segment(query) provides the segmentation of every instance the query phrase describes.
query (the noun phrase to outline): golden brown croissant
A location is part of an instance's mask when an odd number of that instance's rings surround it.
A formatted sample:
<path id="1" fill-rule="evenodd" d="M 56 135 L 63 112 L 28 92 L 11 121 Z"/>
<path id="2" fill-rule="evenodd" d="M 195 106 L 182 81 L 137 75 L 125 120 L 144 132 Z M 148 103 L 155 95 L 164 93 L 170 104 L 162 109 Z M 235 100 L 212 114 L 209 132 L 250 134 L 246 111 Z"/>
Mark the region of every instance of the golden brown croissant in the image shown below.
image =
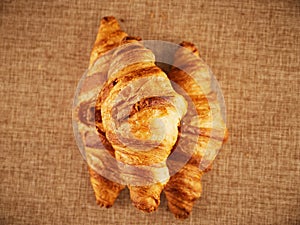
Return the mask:
<path id="1" fill-rule="evenodd" d="M 146 212 L 151 212 L 157 209 L 160 202 L 160 195 L 163 189 L 167 198 L 169 208 L 177 218 L 186 218 L 191 212 L 194 202 L 201 194 L 201 177 L 206 168 L 210 165 L 223 142 L 227 137 L 227 132 L 225 124 L 220 112 L 220 108 L 216 94 L 211 88 L 211 75 L 208 67 L 200 58 L 197 50 L 193 44 L 185 42 L 181 44 L 184 48 L 179 48 L 175 55 L 174 66 L 167 76 L 160 68 L 156 66 L 154 54 L 141 43 L 139 38 L 130 37 L 122 30 L 114 17 L 103 17 L 90 58 L 90 64 L 85 83 L 79 96 L 79 106 L 76 112 L 78 127 L 84 143 L 89 170 L 91 183 L 94 190 L 97 202 L 100 206 L 111 207 L 125 185 L 129 188 L 131 199 L 135 207 Z M 92 97 L 97 90 L 101 90 L 97 98 Z M 110 180 L 106 173 L 114 174 L 114 179 Z M 93 129 L 94 125 L 97 129 L 96 138 Z M 104 150 L 108 152 L 110 157 L 104 154 Z M 178 164 L 183 165 L 178 172 Z M 99 72 L 100 76 L 93 76 Z"/>
<path id="2" fill-rule="evenodd" d="M 121 37 L 124 45 L 116 50 L 109 61 L 110 64 L 106 82 L 103 87 L 96 105 L 96 124 L 101 138 L 107 146 L 112 145 L 112 153 L 118 160 L 130 165 L 151 165 L 159 162 L 167 171 L 166 160 L 171 150 L 177 139 L 179 122 L 186 110 L 186 104 L 183 98 L 174 91 L 165 73 L 154 64 L 155 61 L 153 53 L 146 49 L 138 42 L 134 43 L 134 39 L 126 38 L 126 34 L 120 31 L 113 18 L 104 18 L 101 23 L 95 46 L 91 55 L 91 64 L 111 47 L 119 46 Z M 168 173 L 165 173 L 165 177 L 160 178 L 165 181 L 145 186 L 129 186 L 132 201 L 137 208 L 149 212 L 153 211 L 158 207 L 160 200 L 160 194 L 164 186 L 168 179 Z M 111 206 L 115 198 L 110 198 L 104 194 L 112 191 L 106 189 L 112 186 L 117 187 L 111 190 L 116 190 L 113 196 L 116 197 L 123 186 L 107 180 L 90 168 L 91 181 L 95 192 L 98 204 L 107 206 Z M 119 105 L 118 98 L 123 98 L 123 104 L 118 106 L 125 112 L 128 108 L 130 111 L 128 115 L 124 115 L 116 121 L 114 119 L 122 114 L 115 106 L 116 102 Z M 130 89 L 131 96 L 126 96 L 126 87 Z M 113 109 L 118 111 L 119 115 L 112 114 Z M 128 125 L 132 131 L 128 133 Z M 105 139 L 104 134 L 105 134 L 109 142 Z M 127 46 L 126 43 L 132 43 Z M 163 128 L 165 132 L 161 132 Z"/>
<path id="3" fill-rule="evenodd" d="M 104 17 L 101 21 L 100 27 L 97 36 L 90 58 L 90 68 L 94 64 L 97 59 L 114 48 L 119 46 L 124 38 L 127 37 L 127 34 L 121 30 L 119 25 L 117 21 L 114 17 Z M 89 166 L 90 179 L 95 195 L 97 203 L 101 206 L 107 207 L 111 207 L 118 196 L 121 190 L 125 188 L 125 186 L 114 182 L 107 179 L 100 175 L 94 170 Z M 114 151 L 109 142 L 105 139 L 105 134 L 98 129 L 101 140 L 105 147 L 109 150 L 112 155 L 114 155 Z M 103 83 L 106 79 L 108 70 L 109 62 L 107 62 L 107 69 L 102 69 L 104 72 L 101 77 L 103 79 Z M 95 116 L 96 124 L 97 128 L 102 127 L 101 118 Z M 96 112 L 99 113 L 99 110 L 96 104 Z M 106 66 L 103 62 L 100 66 Z"/>
<path id="4" fill-rule="evenodd" d="M 117 160 L 130 165 L 137 165 L 150 166 L 158 163 L 167 170 L 166 160 L 171 150 L 177 139 L 178 133 L 178 128 L 181 119 L 186 112 L 186 103 L 183 97 L 175 92 L 166 74 L 154 64 L 155 60 L 153 53 L 138 42 L 131 41 L 131 44 L 124 44 L 114 51 L 111 61 L 111 65 L 108 75 L 108 79 L 100 93 L 101 113 L 104 131 L 108 140 L 111 144 L 115 151 L 115 156 Z M 133 202 L 136 207 L 147 212 L 153 211 L 158 207 L 160 200 L 160 194 L 169 177 L 167 173 L 163 179 L 164 181 L 153 184 L 138 186 L 129 185 L 130 194 Z M 143 176 L 141 173 L 141 180 Z"/>
<path id="5" fill-rule="evenodd" d="M 225 124 L 221 115 L 217 97 L 211 88 L 211 75 L 208 67 L 199 56 L 199 52 L 193 44 L 188 42 L 182 42 L 181 45 L 185 48 L 179 48 L 175 55 L 174 66 L 168 75 L 169 79 L 179 85 L 184 91 L 176 90 L 183 95 L 188 102 L 188 111 L 183 120 L 189 125 L 186 130 L 186 134 L 191 142 L 198 139 L 194 152 L 192 156 L 185 166 L 177 173 L 171 177 L 164 190 L 168 201 L 169 209 L 174 213 L 177 218 L 187 218 L 191 211 L 195 200 L 201 196 L 201 178 L 204 171 L 199 169 L 202 167 L 200 163 L 203 159 L 204 164 L 212 162 L 216 154 L 215 152 L 221 147 L 223 142 L 227 139 L 227 132 Z M 195 78 L 202 79 L 197 82 Z M 192 112 L 195 107 L 196 113 Z M 204 169 L 208 165 L 203 165 Z M 209 142 L 213 144 L 208 146 Z M 210 112 L 214 110 L 213 114 Z"/>

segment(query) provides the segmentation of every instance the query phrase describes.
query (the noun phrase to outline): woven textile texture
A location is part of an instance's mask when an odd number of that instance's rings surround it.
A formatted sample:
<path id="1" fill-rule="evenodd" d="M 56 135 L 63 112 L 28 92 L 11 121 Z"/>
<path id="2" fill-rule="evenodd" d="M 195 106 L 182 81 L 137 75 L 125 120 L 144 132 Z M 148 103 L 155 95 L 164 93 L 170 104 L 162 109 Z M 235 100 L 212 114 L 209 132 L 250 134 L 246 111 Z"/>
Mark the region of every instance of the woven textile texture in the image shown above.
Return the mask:
<path id="1" fill-rule="evenodd" d="M 299 116 L 300 74 L 300 2 L 288 0 L 260 0 L 162 1 L 156 0 L 150 1 L 97 1 L 72 1 L 0 0 L 0 70 L 1 74 L 0 87 L 0 180 L 0 225 L 17 224 L 112 224 L 116 225 L 131 224 L 188 224 L 192 225 L 213 224 L 284 224 L 293 225 L 300 224 L 300 120 Z M 72 131 L 71 110 L 73 97 L 78 81 L 88 66 L 90 52 L 95 39 L 101 17 L 111 15 L 119 19 L 123 29 L 132 35 L 140 36 L 147 40 L 162 40 L 178 43 L 185 39 L 198 45 L 201 55 L 210 66 L 221 86 L 227 106 L 227 122 L 230 134 L 229 139 L 217 157 L 212 170 L 203 177 L 203 195 L 197 202 L 189 219 L 179 222 L 167 209 L 167 203 L 164 194 L 158 212 L 145 214 L 136 210 L 130 203 L 128 190 L 123 191 L 113 207 L 107 210 L 96 205 L 86 165 L 78 150 Z"/>

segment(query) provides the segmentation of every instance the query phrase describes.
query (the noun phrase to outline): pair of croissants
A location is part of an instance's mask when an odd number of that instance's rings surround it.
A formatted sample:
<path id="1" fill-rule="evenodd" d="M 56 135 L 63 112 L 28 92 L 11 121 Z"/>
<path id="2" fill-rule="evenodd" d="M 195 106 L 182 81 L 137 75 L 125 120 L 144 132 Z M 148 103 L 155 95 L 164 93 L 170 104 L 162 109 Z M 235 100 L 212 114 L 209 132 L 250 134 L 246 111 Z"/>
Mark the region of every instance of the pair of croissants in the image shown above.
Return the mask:
<path id="1" fill-rule="evenodd" d="M 121 191 L 127 186 L 130 192 L 130 197 L 134 206 L 140 210 L 147 212 L 155 211 L 160 203 L 160 196 L 163 191 L 166 197 L 170 211 L 178 218 L 187 218 L 191 212 L 194 202 L 201 196 L 201 178 L 206 169 L 200 169 L 204 154 L 209 154 L 210 149 L 209 142 L 215 143 L 217 149 L 227 138 L 227 129 L 221 115 L 213 117 L 212 108 L 216 111 L 215 115 L 221 114 L 215 92 L 210 89 L 210 72 L 208 67 L 199 56 L 198 49 L 191 43 L 185 42 L 181 43 L 182 48 L 177 51 L 174 57 L 174 66 L 167 74 L 155 64 L 154 54 L 141 43 L 139 37 L 131 37 L 121 30 L 117 20 L 113 17 L 103 17 L 90 58 L 90 68 L 92 68 L 96 61 L 110 51 L 114 53 L 105 58 L 107 68 L 103 69 L 107 74 L 102 73 L 103 86 L 95 104 L 94 113 L 95 123 L 99 138 L 111 156 L 118 161 L 128 165 L 143 166 L 159 165 L 161 174 L 156 174 L 155 170 L 151 171 L 153 176 L 160 176 L 159 182 L 142 185 L 129 184 L 125 185 L 111 180 L 101 175 L 89 165 L 90 180 L 95 193 L 97 204 L 106 207 L 111 207 Z M 185 71 L 190 71 L 200 78 L 201 86 Z M 187 159 L 179 169 L 172 171 L 181 159 Z M 169 157 L 176 147 L 179 148 L 176 157 Z M 205 163 L 210 166 L 211 161 Z M 212 132 L 213 129 L 221 132 Z"/>

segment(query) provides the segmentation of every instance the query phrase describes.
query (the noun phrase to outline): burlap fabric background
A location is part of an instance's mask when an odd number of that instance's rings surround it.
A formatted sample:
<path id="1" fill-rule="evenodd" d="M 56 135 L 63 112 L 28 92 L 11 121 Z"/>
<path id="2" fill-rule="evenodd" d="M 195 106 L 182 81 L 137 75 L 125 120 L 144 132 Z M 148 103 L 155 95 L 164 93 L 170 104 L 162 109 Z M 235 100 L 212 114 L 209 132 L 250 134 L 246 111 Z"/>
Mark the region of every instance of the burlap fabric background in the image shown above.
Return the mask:
<path id="1" fill-rule="evenodd" d="M 0 149 L 1 169 L 0 208 L 0 224 L 152 224 L 292 224 L 300 224 L 300 126 L 299 121 L 300 1 L 225 0 L 199 1 L 131 1 L 35 1 L 15 1 L 1 0 L 0 62 L 1 79 Z M 186 40 L 196 43 L 203 57 L 213 70 L 223 91 L 227 105 L 227 121 L 231 137 L 215 161 L 213 170 L 203 177 L 203 197 L 198 201 L 190 218 L 183 222 L 177 221 L 167 209 L 165 196 L 158 211 L 150 215 L 139 212 L 130 204 L 128 191 L 124 191 L 111 209 L 101 209 L 96 205 L 85 164 L 75 143 L 71 122 L 71 108 L 74 91 L 78 82 L 88 65 L 90 52 L 96 35 L 100 18 L 111 14 L 122 20 L 121 25 L 129 34 L 141 36 L 145 39 L 156 39 L 175 42 Z"/>

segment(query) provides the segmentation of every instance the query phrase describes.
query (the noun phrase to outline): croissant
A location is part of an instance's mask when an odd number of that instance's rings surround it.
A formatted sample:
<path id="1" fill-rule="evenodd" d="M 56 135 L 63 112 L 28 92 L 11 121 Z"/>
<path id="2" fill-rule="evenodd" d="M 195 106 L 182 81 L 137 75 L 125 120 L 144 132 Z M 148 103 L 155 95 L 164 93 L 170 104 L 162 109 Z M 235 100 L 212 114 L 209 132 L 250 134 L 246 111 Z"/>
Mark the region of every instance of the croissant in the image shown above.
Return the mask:
<path id="1" fill-rule="evenodd" d="M 184 99 L 174 91 L 170 82 L 165 73 L 155 65 L 155 59 L 153 53 L 144 47 L 133 38 L 129 38 L 121 32 L 115 22 L 113 17 L 102 19 L 95 46 L 91 55 L 91 64 L 111 47 L 117 47 L 120 43 L 121 37 L 123 46 L 117 49 L 112 55 L 106 81 L 99 96 L 95 109 L 96 113 L 96 124 L 101 138 L 112 151 L 116 159 L 130 165 L 150 165 L 158 163 L 167 170 L 166 160 L 171 150 L 177 139 L 180 120 L 186 111 L 186 103 Z M 158 207 L 160 200 L 160 196 L 165 184 L 169 178 L 167 172 L 165 177 L 163 177 L 164 182 L 160 182 L 145 186 L 136 186 L 128 185 L 132 201 L 135 206 L 140 209 L 147 212 L 153 211 Z M 106 206 L 111 206 L 123 186 L 107 180 L 90 168 L 89 169 L 92 183 L 96 196 L 98 204 Z M 127 132 L 129 126 L 132 132 Z M 125 112 L 130 110 L 128 116 Z M 110 26 L 113 20 L 114 26 Z M 112 190 L 115 191 L 112 198 Z M 114 110 L 118 114 L 113 114 Z M 110 189 L 113 185 L 115 189 Z M 132 43 L 127 46 L 126 43 Z M 119 35 L 119 39 L 115 38 Z M 105 193 L 109 193 L 108 197 Z"/>
<path id="2" fill-rule="evenodd" d="M 94 65 L 95 61 L 100 57 L 111 50 L 119 46 L 124 38 L 128 36 L 126 33 L 121 30 L 119 25 L 117 21 L 114 17 L 104 17 L 101 21 L 100 25 L 94 46 L 91 53 L 90 60 L 90 68 Z M 95 170 L 90 167 L 88 169 L 90 176 L 90 180 L 95 194 L 97 205 L 103 206 L 107 208 L 111 207 L 114 203 L 119 194 L 125 187 L 124 185 L 113 182 L 97 173 Z M 107 140 L 105 136 L 105 133 L 101 131 L 102 124 L 101 117 L 97 116 L 100 110 L 99 108 L 99 104 L 97 104 L 95 109 L 96 113 L 95 117 L 97 129 L 99 133 L 99 137 L 104 145 L 110 152 L 114 156 L 114 150 L 111 145 Z M 101 81 L 102 86 L 107 76 L 108 69 L 109 63 L 109 58 L 106 62 L 101 64 L 103 73 L 104 74 L 100 77 L 104 80 Z"/>
<path id="3" fill-rule="evenodd" d="M 112 206 L 121 191 L 127 186 L 130 192 L 131 201 L 136 208 L 145 212 L 151 212 L 156 210 L 160 203 L 160 195 L 164 189 L 170 211 L 178 218 L 187 218 L 191 211 L 194 203 L 201 195 L 201 177 L 209 168 L 218 150 L 227 138 L 227 131 L 215 91 L 211 87 L 211 78 L 209 69 L 200 57 L 197 48 L 191 43 L 183 42 L 175 54 L 173 67 L 167 74 L 155 64 L 155 55 L 141 43 L 139 37 L 131 37 L 122 30 L 114 17 L 103 17 L 93 49 L 91 53 L 89 69 L 86 75 L 86 81 L 77 97 L 78 101 L 74 114 L 76 119 L 75 125 L 78 130 L 83 141 L 79 146 L 86 146 L 83 154 L 89 165 L 90 180 L 95 194 L 97 204 L 108 208 Z"/>
<path id="4" fill-rule="evenodd" d="M 166 160 L 177 139 L 178 133 L 178 128 L 181 119 L 186 112 L 186 103 L 183 97 L 175 92 L 167 76 L 160 68 L 155 65 L 155 59 L 153 53 L 138 42 L 131 41 L 131 44 L 127 45 L 126 42 L 114 52 L 111 61 L 111 68 L 108 73 L 108 79 L 104 86 L 100 95 L 102 123 L 107 139 L 111 144 L 115 152 L 115 156 L 117 160 L 130 165 L 137 165 L 150 166 L 159 162 L 167 170 Z M 139 209 L 148 212 L 154 211 L 158 207 L 160 200 L 160 195 L 168 178 L 167 174 L 163 181 L 145 186 L 136 186 L 128 185 L 132 202 Z"/>
<path id="5" fill-rule="evenodd" d="M 183 119 L 184 122 L 189 125 L 186 130 L 187 138 L 190 142 L 197 140 L 193 155 L 183 168 L 173 176 L 170 179 L 165 188 L 164 192 L 168 201 L 169 210 L 174 213 L 176 217 L 182 219 L 187 218 L 192 210 L 193 205 L 196 199 L 200 198 L 202 190 L 201 183 L 201 178 L 204 172 L 209 170 L 207 163 L 211 163 L 214 158 L 210 158 L 210 155 L 215 156 L 216 154 L 214 151 L 218 150 L 227 139 L 228 135 L 224 121 L 221 116 L 220 109 L 216 95 L 211 88 L 211 80 L 210 71 L 208 67 L 200 57 L 197 49 L 194 44 L 187 42 L 182 42 L 180 45 L 185 48 L 179 48 L 175 55 L 174 66 L 168 74 L 169 79 L 179 85 L 184 91 L 177 89 L 185 98 L 188 102 L 188 109 L 187 113 Z M 172 159 L 169 159 L 169 164 L 172 164 Z M 201 79 L 196 82 L 195 78 Z M 195 107 L 196 113 L 192 112 Z M 177 157 L 175 163 L 179 162 Z M 209 142 L 213 143 L 208 146 Z M 208 153 L 204 151 L 207 149 Z"/>

